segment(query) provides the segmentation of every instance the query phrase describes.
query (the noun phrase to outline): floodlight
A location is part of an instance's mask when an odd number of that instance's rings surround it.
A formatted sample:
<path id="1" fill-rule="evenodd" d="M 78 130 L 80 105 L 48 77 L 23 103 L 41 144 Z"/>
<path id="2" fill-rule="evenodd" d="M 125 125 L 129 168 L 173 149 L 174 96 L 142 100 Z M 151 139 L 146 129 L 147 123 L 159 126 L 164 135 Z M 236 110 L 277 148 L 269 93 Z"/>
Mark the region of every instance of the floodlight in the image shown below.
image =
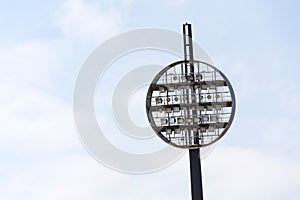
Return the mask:
<path id="1" fill-rule="evenodd" d="M 183 28 L 184 36 L 184 59 L 173 63 L 162 69 L 154 78 L 148 89 L 146 100 L 146 107 L 148 119 L 152 128 L 160 138 L 169 144 L 176 147 L 189 149 L 190 153 L 192 193 L 193 200 L 203 200 L 202 188 L 201 167 L 199 156 L 199 148 L 207 146 L 212 144 L 218 140 L 226 133 L 233 121 L 235 110 L 235 98 L 232 86 L 227 78 L 221 71 L 211 64 L 194 59 L 193 54 L 193 45 L 191 28 L 191 24 L 184 24 Z"/>

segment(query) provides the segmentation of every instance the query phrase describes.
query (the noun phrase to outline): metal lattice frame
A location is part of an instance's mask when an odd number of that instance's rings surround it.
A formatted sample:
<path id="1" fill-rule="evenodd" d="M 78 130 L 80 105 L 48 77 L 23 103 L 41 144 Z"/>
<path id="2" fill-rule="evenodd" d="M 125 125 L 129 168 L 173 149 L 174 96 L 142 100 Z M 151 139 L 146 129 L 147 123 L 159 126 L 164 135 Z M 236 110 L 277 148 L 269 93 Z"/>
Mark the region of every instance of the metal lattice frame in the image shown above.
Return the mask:
<path id="1" fill-rule="evenodd" d="M 215 142 L 224 135 L 232 123 L 235 111 L 235 97 L 232 87 L 230 83 L 223 73 L 213 66 L 200 61 L 189 61 L 185 60 L 174 63 L 164 68 L 153 80 L 147 94 L 146 106 L 148 118 L 153 129 L 163 140 L 174 146 L 184 148 L 191 148 L 207 146 Z M 193 68 L 193 71 L 186 70 Z"/>

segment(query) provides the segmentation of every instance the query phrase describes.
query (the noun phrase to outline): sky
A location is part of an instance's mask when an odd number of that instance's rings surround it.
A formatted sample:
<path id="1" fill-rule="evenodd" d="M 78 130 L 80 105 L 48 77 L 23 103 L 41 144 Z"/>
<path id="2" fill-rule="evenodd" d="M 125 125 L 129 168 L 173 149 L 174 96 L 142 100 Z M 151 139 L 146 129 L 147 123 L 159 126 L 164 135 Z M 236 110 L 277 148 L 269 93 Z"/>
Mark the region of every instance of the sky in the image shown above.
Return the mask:
<path id="1" fill-rule="evenodd" d="M 141 1 L 133 0 L 82 0 L 6 1 L 0 0 L 0 147 L 1 164 L 0 169 L 0 200 L 18 200 L 55 199 L 59 200 L 106 199 L 139 199 L 148 200 L 161 199 L 168 200 L 191 199 L 190 193 L 188 153 L 183 156 L 169 167 L 156 172 L 138 175 L 122 173 L 111 169 L 96 161 L 86 150 L 81 143 L 75 127 L 72 106 L 75 83 L 82 65 L 93 50 L 107 40 L 126 31 L 150 27 L 181 32 L 182 23 L 189 22 L 193 24 L 193 37 L 206 51 L 216 66 L 224 72 L 233 85 L 237 100 L 237 111 L 233 125 L 228 132 L 216 145 L 211 153 L 202 160 L 204 198 L 208 200 L 220 199 L 227 200 L 279 200 L 283 199 L 298 200 L 300 196 L 300 133 L 300 87 L 298 55 L 300 48 L 300 3 L 296 1 L 247 0 L 243 1 L 231 0 L 226 1 L 164 0 Z M 134 98 L 138 107 L 131 116 L 140 123 L 134 114 L 143 114 L 143 91 L 139 91 Z M 108 121 L 109 126 L 115 126 L 114 121 Z M 158 147 L 154 146 L 150 151 L 155 151 Z"/>

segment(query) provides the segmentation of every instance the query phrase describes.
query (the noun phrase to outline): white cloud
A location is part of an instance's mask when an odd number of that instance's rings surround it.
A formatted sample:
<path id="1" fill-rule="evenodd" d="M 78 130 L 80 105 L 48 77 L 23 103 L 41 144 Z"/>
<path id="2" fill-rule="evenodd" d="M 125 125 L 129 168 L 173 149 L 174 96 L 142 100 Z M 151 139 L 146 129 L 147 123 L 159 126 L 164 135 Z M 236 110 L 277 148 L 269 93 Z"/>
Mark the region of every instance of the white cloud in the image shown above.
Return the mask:
<path id="1" fill-rule="evenodd" d="M 60 157 L 41 159 L 31 165 L 15 169 L 15 173 L 11 174 L 8 181 L 0 195 L 1 199 L 12 200 L 22 199 L 26 200 L 37 199 L 43 199 L 47 200 L 54 199 L 73 199 L 96 199 L 97 196 L 101 198 L 105 192 L 105 190 L 114 191 L 110 188 L 119 183 L 123 178 L 116 173 L 102 167 L 91 158 L 84 156 L 69 156 L 65 157 Z"/>
<path id="2" fill-rule="evenodd" d="M 74 200 L 91 199 L 140 199 L 151 200 L 164 198 L 178 200 L 183 198 L 182 194 L 177 196 L 178 191 L 173 188 L 179 188 L 170 178 L 177 180 L 186 176 L 187 171 L 184 171 L 172 176 L 173 173 L 177 171 L 182 171 L 181 167 L 187 167 L 179 163 L 168 170 L 154 174 L 150 174 L 138 176 L 136 175 L 121 174 L 106 168 L 102 166 L 87 155 L 82 156 L 78 155 L 70 155 L 52 158 L 47 158 L 41 159 L 30 165 L 19 167 L 14 169 L 14 173 L 10 173 L 6 184 L 0 188 L 0 199 L 13 200 L 22 199 L 26 200 L 39 199 Z M 187 183 L 179 187 L 188 187 Z M 188 178 L 185 182 L 188 182 Z"/>
<path id="3" fill-rule="evenodd" d="M 7 182 L 0 190 L 0 198 L 8 200 L 26 199 L 55 199 L 59 200 L 78 199 L 138 199 L 152 200 L 157 199 L 173 199 L 177 200 L 190 198 L 190 185 L 188 155 L 185 156 L 169 168 L 152 174 L 136 175 L 121 174 L 104 167 L 95 161 L 88 155 L 73 155 L 69 154 L 50 158 L 42 158 L 28 165 L 18 167 L 14 167 L 14 173 L 9 173 L 9 177 L 3 176 Z M 274 200 L 292 196 L 296 194 L 300 183 L 300 175 L 299 171 L 300 163 L 292 162 L 283 158 L 274 157 L 255 150 L 232 147 L 217 147 L 215 151 L 207 158 L 202 161 L 202 166 L 204 193 L 206 199 L 241 200 L 239 199 Z M 9 168 L 2 168 L 0 172 L 5 173 Z"/>
<path id="4" fill-rule="evenodd" d="M 14 46 L 0 48 L 0 72 L 1 76 L 0 87 L 1 88 L 0 111 L 1 127 L 2 135 L 9 143 L 2 140 L 3 148 L 9 148 L 11 152 L 13 148 L 18 148 L 14 151 L 21 151 L 30 157 L 29 153 L 38 153 L 65 151 L 77 144 L 78 140 L 74 128 L 71 104 L 69 101 L 62 100 L 55 92 L 60 89 L 56 79 L 69 76 L 69 67 L 73 65 L 79 65 L 72 72 L 74 76 L 72 80 L 76 79 L 74 71 L 78 69 L 81 63 L 70 59 L 83 50 L 74 51 L 72 47 L 76 46 L 78 37 L 84 41 L 92 39 L 101 39 L 119 29 L 120 16 L 116 10 L 110 9 L 107 11 L 103 11 L 94 4 L 88 4 L 80 0 L 72 1 L 66 0 L 58 12 L 55 19 L 64 33 L 64 38 L 42 41 L 36 40 L 20 43 Z M 65 81 L 59 84 L 64 88 Z M 124 6 L 127 5 L 125 1 Z"/>
<path id="5" fill-rule="evenodd" d="M 7 151 L 14 152 L 18 152 L 24 154 L 24 156 L 29 156 L 40 155 L 44 153 L 54 153 L 67 151 L 75 147 L 79 144 L 78 139 L 75 133 L 72 117 L 71 105 L 58 98 L 52 96 L 46 93 L 36 89 L 26 87 L 22 87 L 21 90 L 13 90 L 14 93 L 11 97 L 10 101 L 0 105 L 0 109 L 1 115 L 0 115 L 2 135 L 2 139 L 5 139 L 7 143 L 2 142 L 2 147 L 5 146 Z"/>
<path id="6" fill-rule="evenodd" d="M 228 148 L 221 147 L 217 147 L 213 153 L 205 160 L 203 170 L 205 175 L 203 184 L 207 186 L 205 194 L 210 199 L 236 200 L 243 199 L 248 200 L 252 199 L 261 200 L 275 200 L 297 194 L 300 183 L 300 173 L 299 171 L 300 163 L 292 161 L 282 157 L 271 156 L 257 150 L 232 147 Z"/>
<path id="7" fill-rule="evenodd" d="M 57 76 L 55 73 L 58 69 L 62 74 L 65 69 L 63 66 L 61 53 L 63 45 L 57 43 L 57 41 L 36 41 L 25 42 L 18 45 L 0 49 L 0 73 L 1 78 L 0 87 L 1 91 L 0 106 L 1 133 L 2 137 L 0 148 L 10 153 L 14 152 L 23 153 L 25 157 L 44 153 L 63 151 L 71 148 L 76 142 L 76 137 L 74 133 L 71 108 L 71 104 L 49 91 L 54 90 Z"/>
<path id="8" fill-rule="evenodd" d="M 57 53 L 56 55 L 55 49 L 51 43 L 52 42 L 43 42 L 35 40 L 13 46 L 0 49 L 0 62 L 1 84 L 12 84 L 16 87 L 19 87 L 21 85 L 30 85 L 30 84 L 41 87 L 42 86 L 47 87 L 50 83 L 50 79 L 49 75 L 53 70 L 57 68 L 59 62 Z"/>
<path id="9" fill-rule="evenodd" d="M 118 10 L 111 8 L 105 10 L 101 8 L 98 4 L 94 3 L 87 3 L 80 0 L 66 0 L 63 5 L 60 9 L 54 12 L 57 24 L 62 31 L 65 35 L 67 37 L 77 38 L 87 40 L 99 40 L 99 38 L 110 36 L 118 31 L 122 23 L 122 16 Z"/>

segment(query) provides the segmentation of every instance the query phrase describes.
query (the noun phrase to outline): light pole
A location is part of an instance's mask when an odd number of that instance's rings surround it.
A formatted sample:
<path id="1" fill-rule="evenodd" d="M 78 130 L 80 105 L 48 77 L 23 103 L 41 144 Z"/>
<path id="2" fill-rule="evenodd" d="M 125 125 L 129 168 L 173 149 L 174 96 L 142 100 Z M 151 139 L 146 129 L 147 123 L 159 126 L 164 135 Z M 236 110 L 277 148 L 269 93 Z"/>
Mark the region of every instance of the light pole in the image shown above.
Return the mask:
<path id="1" fill-rule="evenodd" d="M 203 200 L 203 195 L 201 168 L 200 149 L 213 143 L 220 139 L 227 131 L 232 123 L 235 112 L 235 98 L 233 89 L 229 81 L 223 73 L 215 67 L 210 64 L 200 61 L 194 59 L 191 24 L 185 23 L 183 28 L 184 60 L 178 61 L 167 66 L 158 73 L 153 80 L 148 90 L 146 102 L 146 107 L 148 119 L 153 129 L 159 137 L 169 144 L 176 147 L 189 149 L 192 200 Z"/>

